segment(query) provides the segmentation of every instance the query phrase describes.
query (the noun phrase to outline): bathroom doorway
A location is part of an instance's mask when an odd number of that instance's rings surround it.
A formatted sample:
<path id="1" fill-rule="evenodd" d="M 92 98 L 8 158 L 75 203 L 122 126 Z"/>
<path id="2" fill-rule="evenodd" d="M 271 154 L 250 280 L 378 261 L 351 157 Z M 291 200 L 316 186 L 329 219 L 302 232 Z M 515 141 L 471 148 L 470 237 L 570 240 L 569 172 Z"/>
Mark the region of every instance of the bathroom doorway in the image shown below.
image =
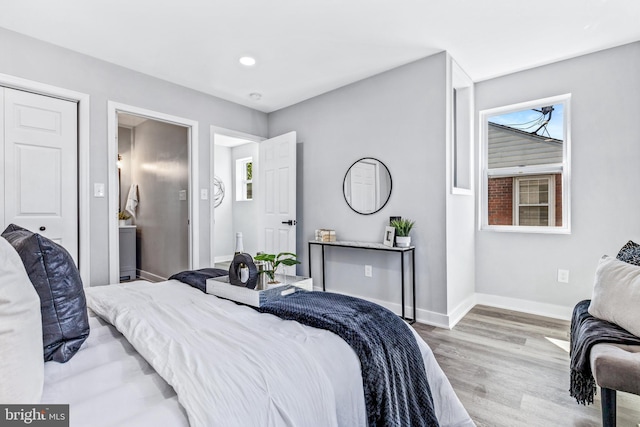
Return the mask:
<path id="1" fill-rule="evenodd" d="M 194 197 L 192 140 L 195 129 L 175 119 L 169 121 L 166 116 L 159 117 L 156 113 L 129 108 L 114 108 L 113 132 L 118 136 L 113 138 L 113 169 L 110 187 L 115 190 L 110 196 L 110 211 L 114 217 L 110 233 L 110 283 L 140 279 L 156 282 L 166 280 L 175 273 L 194 268 L 193 207 L 197 201 Z"/>

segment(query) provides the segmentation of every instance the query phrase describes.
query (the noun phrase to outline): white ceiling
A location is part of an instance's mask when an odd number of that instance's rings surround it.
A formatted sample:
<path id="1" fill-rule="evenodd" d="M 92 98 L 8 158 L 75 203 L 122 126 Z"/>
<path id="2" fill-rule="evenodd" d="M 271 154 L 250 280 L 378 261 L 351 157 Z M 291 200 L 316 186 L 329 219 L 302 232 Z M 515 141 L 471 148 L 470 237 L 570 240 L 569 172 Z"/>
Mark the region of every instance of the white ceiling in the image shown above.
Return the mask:
<path id="1" fill-rule="evenodd" d="M 478 81 L 634 41 L 640 40 L 640 0 L 260 0 L 0 0 L 0 26 L 21 33 L 166 80 L 266 112 L 274 111 L 355 81 L 444 50 L 448 51 L 474 81 Z M 239 65 L 238 58 L 244 55 L 256 57 L 257 64 L 250 68 Z M 254 91 L 263 97 L 257 101 L 250 98 Z"/>

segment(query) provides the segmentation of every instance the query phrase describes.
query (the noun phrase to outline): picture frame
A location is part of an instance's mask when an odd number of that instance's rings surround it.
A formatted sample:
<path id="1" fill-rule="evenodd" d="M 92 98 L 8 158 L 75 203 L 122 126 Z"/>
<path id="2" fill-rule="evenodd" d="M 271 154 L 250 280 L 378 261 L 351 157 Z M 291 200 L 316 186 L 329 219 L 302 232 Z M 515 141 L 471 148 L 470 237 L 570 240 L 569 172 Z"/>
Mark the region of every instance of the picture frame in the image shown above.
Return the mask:
<path id="1" fill-rule="evenodd" d="M 394 245 L 395 232 L 395 228 L 390 226 L 386 226 L 385 229 L 383 240 L 383 244 L 386 246 L 393 247 Z"/>

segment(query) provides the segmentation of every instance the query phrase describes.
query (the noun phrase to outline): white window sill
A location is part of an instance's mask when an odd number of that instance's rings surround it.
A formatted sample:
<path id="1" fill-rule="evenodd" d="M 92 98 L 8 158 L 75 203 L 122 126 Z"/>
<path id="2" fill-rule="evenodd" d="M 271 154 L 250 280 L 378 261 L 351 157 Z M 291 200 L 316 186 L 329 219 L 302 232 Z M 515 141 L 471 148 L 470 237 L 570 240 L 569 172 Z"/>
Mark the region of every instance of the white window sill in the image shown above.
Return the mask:
<path id="1" fill-rule="evenodd" d="M 540 234 L 562 234 L 567 235 L 572 233 L 569 227 L 547 227 L 525 226 L 515 226 L 483 225 L 480 230 L 483 231 L 502 232 L 507 233 L 517 233 Z"/>

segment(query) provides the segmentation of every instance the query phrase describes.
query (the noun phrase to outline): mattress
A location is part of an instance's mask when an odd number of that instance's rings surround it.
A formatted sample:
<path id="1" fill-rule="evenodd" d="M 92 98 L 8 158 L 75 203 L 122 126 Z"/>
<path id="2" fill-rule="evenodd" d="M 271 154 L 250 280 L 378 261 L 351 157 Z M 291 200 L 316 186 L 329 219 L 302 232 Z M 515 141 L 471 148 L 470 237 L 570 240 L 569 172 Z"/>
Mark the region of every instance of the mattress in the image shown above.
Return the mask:
<path id="1" fill-rule="evenodd" d="M 46 362 L 45 367 L 45 386 L 41 403 L 65 403 L 70 405 L 70 422 L 72 426 L 153 426 L 161 425 L 176 426 L 189 425 L 187 414 L 174 390 L 114 327 L 89 311 L 91 331 L 88 339 L 78 353 L 68 363 Z M 304 343 L 306 356 L 313 358 L 313 363 L 323 370 L 336 391 L 336 408 L 339 425 L 357 426 L 367 424 L 358 358 L 347 344 L 334 334 L 280 319 L 267 314 L 260 314 L 249 308 L 208 295 L 229 315 L 217 320 L 216 328 L 232 331 L 241 328 L 244 332 L 253 329 L 252 333 L 263 335 L 274 329 L 280 340 L 283 334 L 292 336 L 298 344 Z M 436 361 L 429 347 L 414 331 L 423 358 L 433 397 L 435 410 L 441 426 L 470 426 L 474 425 Z M 340 363 L 335 362 L 338 354 Z"/>

